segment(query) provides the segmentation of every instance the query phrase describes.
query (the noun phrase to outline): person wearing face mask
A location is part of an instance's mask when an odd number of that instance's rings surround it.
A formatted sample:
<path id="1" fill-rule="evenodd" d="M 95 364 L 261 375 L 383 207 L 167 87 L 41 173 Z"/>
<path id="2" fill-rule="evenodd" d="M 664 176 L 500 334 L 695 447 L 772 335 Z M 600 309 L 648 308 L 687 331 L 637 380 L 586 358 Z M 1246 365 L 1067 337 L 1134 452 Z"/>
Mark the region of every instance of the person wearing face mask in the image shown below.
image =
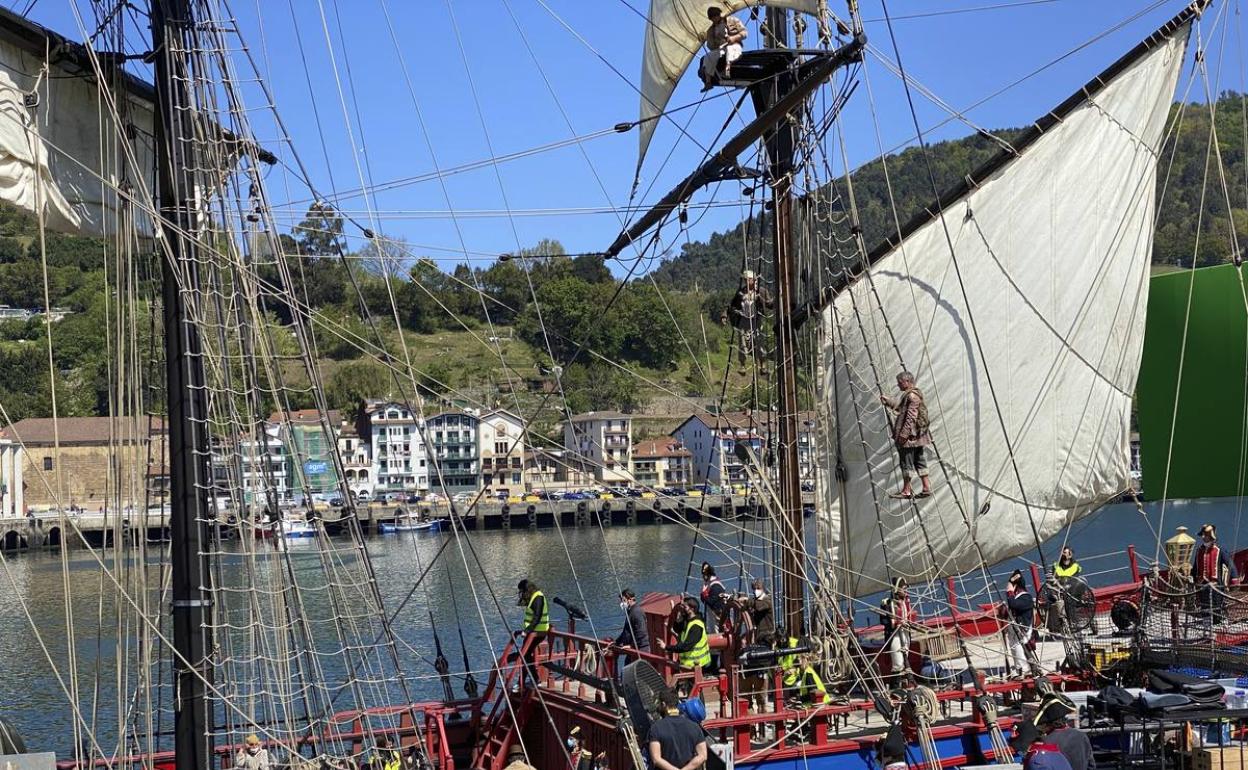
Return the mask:
<path id="1" fill-rule="evenodd" d="M 235 759 L 234 766 L 243 770 L 268 770 L 272 767 L 269 755 L 266 749 L 262 748 L 260 739 L 254 734 L 246 737 L 243 748 L 238 751 Z"/>
<path id="2" fill-rule="evenodd" d="M 766 593 L 763 581 L 757 579 L 752 582 L 752 593 L 742 604 L 744 610 L 748 613 L 754 630 L 753 643 L 766 646 L 770 646 L 775 635 L 775 624 L 773 603 L 771 597 Z"/>
<path id="3" fill-rule="evenodd" d="M 658 649 L 678 653 L 678 660 L 682 667 L 698 670 L 708 674 L 715 673 L 711 669 L 711 655 L 706 624 L 690 610 L 689 605 L 682 602 L 673 609 L 672 629 L 678 639 L 678 643 L 669 647 L 663 640 L 655 642 Z"/>
<path id="4" fill-rule="evenodd" d="M 621 591 L 619 606 L 625 617 L 624 623 L 621 631 L 612 643 L 615 647 L 620 647 L 626 650 L 620 655 L 621 665 L 625 664 L 630 660 L 638 657 L 633 651 L 650 652 L 650 643 L 644 615 L 636 599 L 635 592 L 630 588 L 625 588 Z"/>
<path id="5" fill-rule="evenodd" d="M 383 734 L 376 738 L 375 745 L 374 759 L 371 765 L 376 770 L 402 770 L 403 763 L 400 751 L 392 746 L 389 738 Z"/>

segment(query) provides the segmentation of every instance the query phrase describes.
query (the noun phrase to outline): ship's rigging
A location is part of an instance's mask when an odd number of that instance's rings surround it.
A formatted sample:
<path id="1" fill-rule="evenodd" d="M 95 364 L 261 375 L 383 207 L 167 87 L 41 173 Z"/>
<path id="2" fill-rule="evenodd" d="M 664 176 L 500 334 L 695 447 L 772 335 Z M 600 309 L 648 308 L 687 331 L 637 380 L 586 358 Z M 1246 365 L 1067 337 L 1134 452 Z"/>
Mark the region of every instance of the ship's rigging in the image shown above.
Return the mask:
<path id="1" fill-rule="evenodd" d="M 752 196 L 742 266 L 763 273 L 782 299 L 774 342 L 781 365 L 766 375 L 756 360 L 751 419 L 779 424 L 782 474 L 773 495 L 769 450 L 751 458 L 766 526 L 736 526 L 737 542 L 709 531 L 698 535 L 720 560 L 780 588 L 790 629 L 808 623 L 834 638 L 858 602 L 899 576 L 933 584 L 921 598 L 933 606 L 958 605 L 933 580 L 979 572 L 983 587 L 962 593 L 962 601 L 992 596 L 990 564 L 1039 544 L 1123 489 L 1119 434 L 1129 404 L 1138 332 L 1118 302 L 1100 325 L 1126 341 L 1112 350 L 1078 338 L 1093 298 L 1061 329 L 1034 304 L 1038 289 L 1020 274 L 1038 262 L 1004 253 L 1012 231 L 1026 230 L 1028 207 L 1016 204 L 994 222 L 994 197 L 1061 181 L 1084 194 L 1067 205 L 1098 208 L 1114 227 L 1108 236 L 1048 223 L 1048 245 L 1073 236 L 1104 246 L 1105 263 L 1072 265 L 1065 281 L 1096 287 L 1111 277 L 1138 290 L 1146 277 L 1147 250 L 1119 235 L 1150 238 L 1154 173 L 1142 169 L 1158 161 L 1192 12 L 1060 107 L 1004 160 L 940 203 L 925 224 L 897 229 L 900 242 L 868 254 L 858 223 L 840 112 L 859 72 L 845 79 L 833 99 L 795 97 L 758 127 L 746 126 L 716 167 L 705 166 L 650 218 L 627 220 L 638 208 L 617 211 L 630 233 L 608 251 L 626 254 L 631 279 L 667 241 L 649 227 L 680 213 L 697 186 L 746 184 L 760 173 L 777 191 L 767 214 L 756 220 Z M 205 768 L 215 747 L 238 744 L 251 731 L 291 755 L 316 737 L 315 753 L 341 758 L 357 752 L 363 739 L 407 725 L 421 734 L 423 716 L 402 707 L 361 723 L 359 734 L 323 740 L 336 712 L 415 702 L 406 652 L 380 596 L 357 518 L 346 516 L 346 540 L 329 538 L 320 520 L 312 560 L 255 541 L 260 509 L 279 510 L 272 480 L 259 479 L 267 504 L 234 519 L 211 498 L 218 486 L 233 490 L 235 512 L 248 509 L 239 492 L 269 440 L 262 417 L 274 409 L 287 420 L 292 400 L 312 400 L 331 431 L 315 332 L 344 338 L 380 362 L 392 376 L 392 399 L 417 415 L 428 412 L 407 345 L 392 294 L 370 309 L 357 280 L 349 288 L 368 321 L 362 334 L 322 315 L 298 290 L 309 261 L 284 249 L 248 100 L 264 76 L 224 3 L 164 0 L 153 11 L 157 126 L 145 130 L 109 61 L 84 48 L 108 149 L 82 164 L 105 199 L 71 198 L 59 173 L 72 159 L 37 119 L 20 130 L 33 148 L 19 176 L 42 228 L 94 230 L 108 234 L 117 369 L 113 411 L 127 430 L 154 408 L 153 389 L 188 397 L 167 399 L 175 488 L 172 568 L 114 564 L 92 549 L 139 644 L 122 654 L 139 679 L 118 670 L 117 691 L 134 696 L 115 732 L 75 713 L 75 747 L 82 760 L 164 749 L 169 705 L 175 703 L 178 761 Z M 1050 355 L 1035 362 L 1039 397 L 1012 407 L 993 394 L 992 416 L 953 436 L 956 413 L 983 407 L 989 399 L 958 398 L 965 373 L 947 361 L 1009 369 L 1010 349 L 977 341 L 974 352 L 929 353 L 957 337 L 930 320 L 955 301 L 902 290 L 922 277 L 933 287 L 973 259 L 979 275 L 1000 267 L 1002 295 L 1014 292 Z M 873 399 L 894 368 L 915 360 L 932 380 L 943 431 L 942 496 L 915 507 L 880 500 L 893 460 Z M 817 551 L 806 555 L 796 465 L 799 372 L 819 382 L 821 532 Z M 1092 447 L 1065 443 L 1035 461 L 1056 479 L 1026 479 L 1016 464 L 1040 414 L 1070 402 L 1092 411 L 1099 430 L 1085 431 L 1083 415 L 1048 438 L 1089 434 Z M 327 206 L 356 193 L 365 199 L 353 237 L 384 242 L 386 218 L 373 197 L 385 186 L 358 160 L 356 190 L 317 189 L 282 131 L 280 158 Z M 687 44 L 664 76 L 642 86 L 642 155 L 660 118 L 672 122 L 669 81 L 688 65 Z M 840 40 L 824 25 L 813 60 L 821 80 L 858 53 L 861 29 L 855 14 Z M 127 10 L 92 4 L 96 42 L 120 52 L 135 44 Z M 465 523 L 474 505 L 453 507 L 451 534 L 434 560 L 456 557 L 469 575 L 480 566 Z M 492 648 L 507 623 L 497 588 L 473 585 L 472 607 Z M 169 343 L 163 382 L 133 338 L 158 303 L 166 315 L 156 335 Z M 351 104 L 352 74 L 345 62 L 336 89 L 353 150 L 364 138 Z M 994 466 L 971 470 L 958 450 L 987 437 L 1001 440 Z M 1112 148 L 1117 155 L 1064 165 L 1044 148 Z M 812 336 L 795 337 L 784 311 L 802 304 L 822 325 Z M 803 24 L 769 12 L 771 47 L 792 33 L 800 50 Z M 1035 519 L 1035 488 L 1069 492 L 1051 503 L 1061 520 Z M 572 418 L 564 393 L 556 390 L 526 412 L 556 411 Z M 490 321 L 480 343 L 496 351 L 506 379 L 516 380 Z M 155 250 L 164 256 L 165 290 L 158 300 L 151 264 L 142 261 Z M 647 47 L 663 46 L 663 13 L 651 13 Z M 850 672 L 873 695 L 884 689 L 871 668 Z M 1067 358 L 1083 363 L 1089 375 L 1063 385 Z M 333 612 L 322 617 L 302 603 L 305 595 L 323 596 Z M 784 3 L 830 22 L 821 3 Z M 329 255 L 357 275 L 340 238 Z M 778 250 L 773 270 L 761 270 L 763 242 Z M 82 675 L 73 667 L 64 688 L 75 703 Z M 176 690 L 158 682 L 164 666 L 180 671 Z M 48 94 L 48 78 L 8 90 Z M 469 281 L 488 318 L 496 300 Z M 686 12 L 691 3 L 654 1 L 659 11 Z M 994 325 L 978 305 L 967 329 Z M 795 149 L 791 167 L 778 147 L 786 136 Z M 283 329 L 271 321 L 280 306 L 293 320 Z M 574 339 L 575 358 L 601 355 Z M 453 212 L 444 168 L 434 173 Z M 514 215 L 500 173 L 495 176 L 509 217 Z M 152 153 L 162 159 L 163 173 L 148 176 Z M 1022 507 L 1029 531 L 1010 531 Z M 507 159 L 489 144 L 487 167 Z M 136 480 L 117 474 L 114 495 Z M 258 104 L 272 109 L 270 93 L 260 87 Z M 172 629 L 162 617 L 166 602 L 174 607 Z M 962 309 L 973 310 L 960 274 Z M 1211 80 L 1203 57 L 1192 73 Z M 552 367 L 570 364 L 547 348 Z M 698 369 L 709 385 L 715 376 L 709 364 Z M 327 37 L 336 22 L 320 10 Z M 1050 285 L 1050 306 L 1064 297 Z M 507 718 L 521 720 L 508 699 Z M 526 432 L 528 446 L 545 440 Z"/>

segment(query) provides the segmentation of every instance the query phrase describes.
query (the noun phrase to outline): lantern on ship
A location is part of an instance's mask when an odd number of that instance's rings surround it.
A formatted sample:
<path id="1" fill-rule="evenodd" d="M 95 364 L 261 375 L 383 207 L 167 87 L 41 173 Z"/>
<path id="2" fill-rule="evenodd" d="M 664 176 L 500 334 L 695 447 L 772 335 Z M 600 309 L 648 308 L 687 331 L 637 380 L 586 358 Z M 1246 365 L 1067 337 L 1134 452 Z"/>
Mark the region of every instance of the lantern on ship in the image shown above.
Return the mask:
<path id="1" fill-rule="evenodd" d="M 1179 526 L 1176 530 L 1176 534 L 1165 541 L 1165 552 L 1172 572 L 1186 576 L 1190 573 L 1194 549 L 1196 542 L 1194 538 L 1187 533 L 1187 527 Z"/>

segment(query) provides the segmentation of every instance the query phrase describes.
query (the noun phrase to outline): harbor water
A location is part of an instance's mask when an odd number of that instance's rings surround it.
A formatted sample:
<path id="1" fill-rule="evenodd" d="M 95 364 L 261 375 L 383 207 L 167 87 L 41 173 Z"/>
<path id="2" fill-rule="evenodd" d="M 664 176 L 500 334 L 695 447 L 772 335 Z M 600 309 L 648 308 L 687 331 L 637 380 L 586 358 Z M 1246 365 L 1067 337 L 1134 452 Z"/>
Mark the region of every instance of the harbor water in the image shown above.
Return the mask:
<path id="1" fill-rule="evenodd" d="M 623 616 L 617 605 L 619 590 L 698 592 L 697 565 L 704 559 L 717 565 L 729 591 L 748 589 L 748 575 L 763 575 L 774 551 L 761 525 L 745 523 L 690 525 L 483 531 L 462 535 L 428 532 L 370 536 L 366 542 L 384 601 L 393 618 L 407 688 L 417 699 L 441 698 L 442 686 L 433 669 L 436 636 L 454 672 L 464 671 L 460 638 L 478 682 L 485 683 L 493 654 L 507 642 L 509 630 L 518 627 L 523 610 L 516 606 L 516 582 L 523 577 L 537 580 L 549 598 L 557 597 L 584 609 L 590 617 L 577 630 L 601 638 L 616 636 Z M 31 750 L 52 750 L 69 757 L 73 744 L 72 713 L 64 690 L 70 686 L 71 643 L 78 679 L 78 707 L 84 721 L 94 725 L 106 752 L 115 749 L 118 714 L 133 709 L 137 672 L 118 670 L 119 650 L 132 650 L 137 633 L 133 621 L 119 627 L 114 607 L 127 601 L 93 556 L 78 549 L 64 559 L 56 552 L 5 553 L 0 574 L 0 714 L 16 726 Z M 1244 498 L 1166 504 L 1148 504 L 1143 515 L 1131 504 L 1112 505 L 1074 526 L 1044 546 L 1049 562 L 1064 541 L 1074 547 L 1093 585 L 1128 581 L 1127 546 L 1136 546 L 1142 570 L 1151 563 L 1159 543 L 1184 524 L 1194 533 L 1202 523 L 1216 523 L 1224 546 L 1248 547 L 1248 526 L 1239 527 Z M 315 539 L 289 543 L 290 562 L 295 572 L 318 564 Z M 316 595 L 303 596 L 304 610 L 310 617 L 332 618 L 334 608 L 317 605 Z M 1036 560 L 1036 551 L 993 569 L 993 579 Z M 874 623 L 873 600 L 864 596 L 862 617 Z M 117 554 L 107 550 L 100 554 L 116 576 Z M 554 605 L 551 619 L 563 624 L 567 612 Z M 462 694 L 462 679 L 453 679 L 456 695 Z M 344 673 L 328 667 L 327 679 Z"/>

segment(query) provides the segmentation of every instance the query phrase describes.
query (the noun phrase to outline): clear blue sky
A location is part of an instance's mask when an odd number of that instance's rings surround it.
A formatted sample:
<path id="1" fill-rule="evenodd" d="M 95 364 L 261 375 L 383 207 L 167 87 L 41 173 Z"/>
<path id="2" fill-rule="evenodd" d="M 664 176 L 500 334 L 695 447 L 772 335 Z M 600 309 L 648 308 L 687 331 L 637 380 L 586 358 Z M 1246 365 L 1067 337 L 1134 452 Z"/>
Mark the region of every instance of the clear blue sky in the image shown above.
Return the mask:
<path id="1" fill-rule="evenodd" d="M 637 117 L 640 58 L 646 0 L 232 0 L 246 42 L 270 83 L 278 109 L 316 186 L 326 194 L 417 176 L 490 158 L 528 149 L 596 131 Z M 1058 102 L 1184 6 L 1188 0 L 890 0 L 889 8 L 907 72 L 957 109 L 967 107 L 1142 11 L 1140 18 L 968 113 L 975 124 L 995 128 L 1025 124 Z M 452 265 L 464 252 L 497 255 L 551 236 L 573 251 L 600 251 L 616 236 L 620 221 L 616 213 L 533 213 L 544 210 L 603 209 L 628 203 L 637 149 L 637 133 L 611 135 L 499 165 L 421 182 L 343 201 L 342 206 L 387 235 L 409 239 L 418 252 Z M 702 151 L 666 124 L 659 129 L 645 168 L 642 189 L 654 183 L 647 200 L 655 200 L 699 160 Z M 912 136 L 910 115 L 898 80 L 873 53 L 867 63 L 884 147 L 891 148 Z M 880 152 L 865 82 L 846 113 L 852 166 Z M 293 175 L 275 169 L 266 180 L 282 221 L 292 225 L 306 208 L 309 193 Z M 80 37 L 66 0 L 38 0 L 30 17 L 68 35 Z M 688 130 L 695 136 L 712 138 L 730 111 L 728 95 L 701 105 Z M 862 0 L 868 35 L 879 56 L 894 57 L 879 0 Z M 245 92 L 260 140 L 291 162 L 253 86 Z M 695 239 L 737 223 L 746 209 L 732 206 L 707 212 L 689 232 Z M 679 106 L 699 99 L 697 76 L 689 72 L 671 102 Z M 917 95 L 920 120 L 926 128 L 945 120 L 948 114 Z M 969 128 L 955 120 L 931 132 L 932 140 L 965 135 Z M 1222 87 L 1242 89 L 1239 61 L 1228 59 Z M 834 11 L 844 13 L 844 0 L 828 1 Z M 511 208 L 517 216 L 488 214 Z"/>

